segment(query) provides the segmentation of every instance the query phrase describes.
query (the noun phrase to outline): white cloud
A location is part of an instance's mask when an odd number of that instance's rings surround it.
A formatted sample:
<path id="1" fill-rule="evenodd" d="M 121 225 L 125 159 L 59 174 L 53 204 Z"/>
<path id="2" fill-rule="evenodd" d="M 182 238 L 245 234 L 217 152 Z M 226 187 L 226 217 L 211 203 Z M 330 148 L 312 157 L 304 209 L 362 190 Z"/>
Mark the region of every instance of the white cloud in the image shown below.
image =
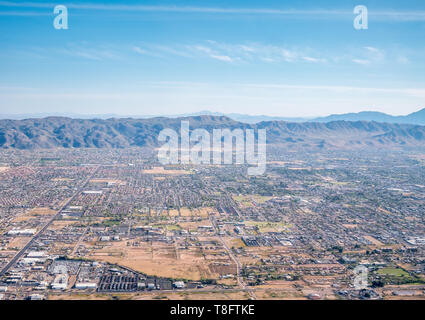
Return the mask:
<path id="1" fill-rule="evenodd" d="M 240 47 L 243 51 L 250 52 L 254 52 L 255 50 L 255 48 L 244 45 L 240 45 Z"/>
<path id="2" fill-rule="evenodd" d="M 192 47 L 197 50 L 205 53 L 210 54 L 212 53 L 212 50 L 210 48 L 200 45 L 195 45 L 197 46 Z M 189 47 L 190 49 L 190 46 Z"/>
<path id="3" fill-rule="evenodd" d="M 215 55 L 213 54 L 209 56 L 211 57 L 211 58 L 222 61 L 228 62 L 232 62 L 234 60 L 228 56 Z"/>
<path id="4" fill-rule="evenodd" d="M 283 46 L 249 42 L 245 43 L 225 43 L 208 40 L 203 42 L 191 44 L 178 44 L 134 43 L 127 46 L 120 44 L 104 44 L 96 45 L 86 42 L 70 43 L 64 47 L 50 48 L 28 48 L 23 52 L 27 55 L 32 54 L 44 59 L 55 54 L 59 54 L 92 60 L 118 60 L 135 58 L 135 54 L 160 59 L 176 57 L 201 60 L 210 59 L 225 63 L 246 64 L 271 64 L 282 65 L 286 63 L 297 64 L 321 64 L 334 65 L 352 63 L 365 66 L 371 65 L 406 64 L 410 62 L 409 56 L 416 54 L 399 48 L 386 51 L 375 47 L 349 48 L 347 53 L 337 51 L 329 52 L 322 52 L 313 48 Z M 8 52 L 16 57 L 17 53 Z"/>
<path id="5" fill-rule="evenodd" d="M 365 48 L 367 51 L 366 55 L 368 56 L 369 60 L 372 60 L 377 63 L 382 62 L 385 60 L 385 53 L 383 50 L 373 47 L 365 47 Z"/>
<path id="6" fill-rule="evenodd" d="M 119 56 L 114 52 L 107 48 L 101 48 L 103 47 L 95 48 L 91 48 L 84 46 L 77 46 L 73 45 L 67 47 L 54 50 L 60 53 L 79 58 L 82 58 L 90 60 L 99 60 L 97 61 L 108 59 L 119 59 Z"/>
<path id="7" fill-rule="evenodd" d="M 355 63 L 362 65 L 369 65 L 371 62 L 369 60 L 361 59 L 353 59 L 352 61 Z"/>
<path id="8" fill-rule="evenodd" d="M 133 46 L 133 50 L 138 53 L 144 55 L 149 53 L 145 50 L 139 47 L 135 46 L 134 48 Z"/>
<path id="9" fill-rule="evenodd" d="M 294 48 L 289 48 L 280 46 L 257 43 L 237 44 L 222 43 L 210 40 L 207 40 L 207 44 L 187 45 L 186 49 L 196 56 L 196 54 L 202 53 L 211 58 L 229 62 L 253 63 L 257 62 L 278 63 L 286 63 L 307 62 L 322 63 L 327 62 L 327 59 L 319 57 L 313 57 L 307 54 L 312 53 L 318 56 L 318 52 L 314 52 L 310 49 Z"/>
<path id="10" fill-rule="evenodd" d="M 380 51 L 380 50 L 376 48 L 372 47 L 371 47 L 365 46 L 367 47 L 363 47 L 370 52 L 375 53 L 381 52 Z"/>
<path id="11" fill-rule="evenodd" d="M 322 62 L 326 62 L 328 60 L 324 59 L 320 59 L 307 56 L 303 57 L 303 59 L 304 60 L 308 62 L 318 63 Z"/>

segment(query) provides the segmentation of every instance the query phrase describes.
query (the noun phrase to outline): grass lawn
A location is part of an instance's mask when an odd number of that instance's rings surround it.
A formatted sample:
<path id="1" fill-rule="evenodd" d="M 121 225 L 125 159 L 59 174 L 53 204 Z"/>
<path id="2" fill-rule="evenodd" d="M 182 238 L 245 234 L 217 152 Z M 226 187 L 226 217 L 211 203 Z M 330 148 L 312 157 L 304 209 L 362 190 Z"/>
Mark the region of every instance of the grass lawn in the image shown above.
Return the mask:
<path id="1" fill-rule="evenodd" d="M 404 270 L 400 268 L 396 268 L 386 267 L 386 268 L 379 269 L 377 273 L 382 276 L 389 276 L 406 277 L 410 277 L 410 275 Z"/>
<path id="2" fill-rule="evenodd" d="M 252 207 L 254 202 L 258 204 L 262 204 L 272 199 L 274 197 L 269 196 L 251 195 L 233 195 L 233 199 L 238 202 L 242 205 L 246 207 Z"/>

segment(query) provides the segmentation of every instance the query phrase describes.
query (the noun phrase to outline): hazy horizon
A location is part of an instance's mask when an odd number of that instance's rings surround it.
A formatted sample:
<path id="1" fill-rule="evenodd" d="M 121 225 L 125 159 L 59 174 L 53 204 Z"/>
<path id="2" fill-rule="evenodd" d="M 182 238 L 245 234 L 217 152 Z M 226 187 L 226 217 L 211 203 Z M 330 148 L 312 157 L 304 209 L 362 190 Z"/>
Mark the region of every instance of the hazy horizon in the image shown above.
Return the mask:
<path id="1" fill-rule="evenodd" d="M 353 113 L 369 112 L 373 113 L 381 111 L 378 111 L 370 109 L 368 109 L 361 111 L 357 112 L 353 112 L 330 114 L 324 114 L 320 116 L 293 116 L 266 114 L 258 114 L 226 112 L 220 112 L 209 110 L 202 110 L 189 113 L 159 114 L 129 114 L 116 112 L 112 113 L 96 113 L 84 112 L 80 113 L 72 112 L 44 112 L 22 113 L 0 113 L 0 117 L 7 116 L 16 116 L 16 117 L 29 115 L 34 116 L 38 115 L 42 117 L 49 116 L 61 116 L 65 117 L 82 116 L 88 117 L 105 116 L 132 117 L 175 117 L 179 116 L 204 115 L 213 115 L 217 114 L 224 115 L 230 115 L 234 114 L 243 116 L 256 117 L 261 117 L 261 116 L 273 118 L 273 117 L 280 118 L 307 119 L 305 120 L 312 119 L 334 115 L 341 115 Z M 419 107 L 418 109 L 412 112 L 400 114 L 394 114 L 384 113 L 391 116 L 406 116 L 412 113 L 423 110 L 424 108 Z"/>

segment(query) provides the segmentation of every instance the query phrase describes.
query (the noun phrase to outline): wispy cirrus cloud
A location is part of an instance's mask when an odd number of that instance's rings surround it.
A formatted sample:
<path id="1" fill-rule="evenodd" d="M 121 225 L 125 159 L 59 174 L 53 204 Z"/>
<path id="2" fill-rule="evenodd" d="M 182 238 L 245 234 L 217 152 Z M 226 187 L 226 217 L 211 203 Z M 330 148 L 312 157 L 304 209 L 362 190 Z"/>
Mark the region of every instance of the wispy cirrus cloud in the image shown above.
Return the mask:
<path id="1" fill-rule="evenodd" d="M 68 46 L 64 48 L 57 49 L 56 51 L 60 54 L 64 54 L 73 57 L 99 61 L 104 60 L 119 60 L 120 58 L 119 53 L 114 51 L 109 48 L 101 47 L 95 47 L 79 46 L 71 45 L 73 46 Z"/>
<path id="2" fill-rule="evenodd" d="M 193 6 L 163 5 L 150 5 L 128 4 L 96 3 L 80 3 L 64 2 L 60 4 L 66 5 L 69 8 L 85 10 L 125 11 L 159 12 L 192 13 L 211 13 L 234 14 L 262 14 L 285 15 L 310 15 L 314 14 L 321 15 L 330 15 L 352 14 L 352 10 L 334 10 L 316 9 L 306 10 L 288 9 L 266 8 L 249 8 L 239 7 L 231 8 L 215 7 Z M 38 8 L 54 8 L 58 3 L 38 2 L 32 2 L 0 1 L 0 6 L 5 7 Z"/>
<path id="3" fill-rule="evenodd" d="M 364 59 L 352 59 L 352 63 L 353 62 L 360 65 L 370 65 L 371 63 L 371 61 Z"/>
<path id="4" fill-rule="evenodd" d="M 208 40 L 204 42 L 196 44 L 180 44 L 168 45 L 142 44 L 135 46 L 132 50 L 140 54 L 159 57 L 176 56 L 194 59 L 203 59 L 207 58 L 228 63 L 293 63 L 297 62 L 322 63 L 326 63 L 327 59 L 323 57 L 311 55 L 318 54 L 311 49 L 289 48 L 279 46 L 256 43 L 242 44 L 234 44 L 224 43 Z"/>
<path id="5" fill-rule="evenodd" d="M 123 44 L 109 43 L 97 44 L 84 41 L 73 43 L 69 43 L 61 47 L 30 47 L 12 51 L 6 51 L 2 53 L 2 57 L 12 57 L 17 58 L 27 56 L 46 59 L 65 56 L 96 61 L 111 60 L 124 60 L 137 62 L 138 57 L 167 60 L 172 59 L 184 59 L 191 61 L 211 60 L 220 63 L 242 65 L 251 65 L 314 64 L 326 66 L 342 64 L 356 64 L 362 66 L 382 66 L 390 64 L 410 64 L 410 52 L 399 48 L 387 49 L 385 50 L 377 47 L 367 46 L 360 48 L 344 48 L 330 52 L 325 51 L 315 48 L 296 46 L 285 46 L 255 42 L 237 43 L 228 43 L 211 40 L 196 43 L 152 43 L 144 42 Z"/>
<path id="6" fill-rule="evenodd" d="M 315 63 L 322 63 L 327 62 L 327 59 L 320 59 L 307 56 L 306 56 L 302 58 L 305 61 Z"/>
<path id="7" fill-rule="evenodd" d="M 77 43 L 71 43 L 67 44 L 62 47 L 31 47 L 21 53 L 33 58 L 46 59 L 57 57 L 61 57 L 66 56 L 78 59 L 83 59 L 95 61 L 110 60 L 120 60 L 124 56 L 122 52 L 112 46 L 102 45 L 92 45 L 86 42 L 82 41 Z"/>
<path id="8" fill-rule="evenodd" d="M 209 56 L 211 57 L 211 58 L 222 61 L 228 62 L 232 62 L 234 60 L 228 56 L 219 55 L 215 55 L 213 54 Z"/>
<path id="9" fill-rule="evenodd" d="M 45 12 L 27 11 L 0 11 L 0 16 L 20 16 L 24 17 L 41 16 L 51 16 L 52 14 L 53 13 Z"/>
<path id="10" fill-rule="evenodd" d="M 318 9 L 314 8 L 310 9 L 261 8 L 235 7 L 215 7 L 195 6 L 161 5 L 119 4 L 106 3 L 83 3 L 63 2 L 69 9 L 88 10 L 126 12 L 151 12 L 208 14 L 223 14 L 246 15 L 271 15 L 290 16 L 294 18 L 304 18 L 313 17 L 318 18 L 322 17 L 328 19 L 333 17 L 336 18 L 352 18 L 353 14 L 353 9 Z M 396 21 L 400 22 L 407 21 L 425 21 L 425 11 L 421 10 L 411 11 L 413 10 L 397 10 L 382 9 L 378 10 L 369 10 L 369 14 L 370 18 L 381 21 Z M 34 2 L 0 1 L 0 7 L 21 8 L 27 9 L 31 8 L 36 9 L 49 9 L 54 7 L 59 3 Z M 11 11 L 8 15 L 22 15 L 22 13 L 15 11 Z M 41 13 L 33 13 L 38 15 Z"/>
<path id="11" fill-rule="evenodd" d="M 383 50 L 375 47 L 370 46 L 366 46 L 362 48 L 361 48 L 354 53 L 355 58 L 352 58 L 352 62 L 356 63 L 357 64 L 362 65 L 381 64 L 385 62 L 387 57 L 387 53 Z M 396 58 L 395 61 L 400 62 Z"/>

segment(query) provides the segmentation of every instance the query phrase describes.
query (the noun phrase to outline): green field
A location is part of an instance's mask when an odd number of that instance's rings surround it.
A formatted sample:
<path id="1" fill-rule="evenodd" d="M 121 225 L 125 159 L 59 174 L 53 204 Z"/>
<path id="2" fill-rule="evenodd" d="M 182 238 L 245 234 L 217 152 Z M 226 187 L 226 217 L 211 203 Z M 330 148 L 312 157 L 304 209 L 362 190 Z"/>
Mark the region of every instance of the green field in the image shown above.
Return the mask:
<path id="1" fill-rule="evenodd" d="M 233 199 L 238 202 L 244 206 L 248 207 L 253 206 L 253 202 L 255 202 L 258 204 L 262 204 L 272 199 L 274 197 L 269 196 L 253 195 L 241 195 L 235 196 L 237 195 L 233 195 Z"/>
<path id="2" fill-rule="evenodd" d="M 377 271 L 378 275 L 385 276 L 406 277 L 410 277 L 410 275 L 404 270 L 400 268 L 395 268 L 387 267 L 379 270 Z"/>
<path id="3" fill-rule="evenodd" d="M 386 267 L 381 269 L 377 270 L 377 275 L 379 275 L 385 284 L 394 284 L 398 285 L 407 284 L 421 284 L 425 281 L 415 276 L 410 275 L 408 272 L 401 268 L 391 267 Z"/>
<path id="4" fill-rule="evenodd" d="M 258 227 L 258 231 L 261 233 L 266 232 L 281 232 L 288 231 L 288 226 L 289 225 L 283 222 L 271 222 L 251 221 L 247 221 L 244 223 L 248 226 L 254 226 Z"/>
<path id="5" fill-rule="evenodd" d="M 162 228 L 168 231 L 177 231 L 183 229 L 179 226 L 181 225 L 171 224 L 156 224 L 152 226 L 156 228 Z"/>

